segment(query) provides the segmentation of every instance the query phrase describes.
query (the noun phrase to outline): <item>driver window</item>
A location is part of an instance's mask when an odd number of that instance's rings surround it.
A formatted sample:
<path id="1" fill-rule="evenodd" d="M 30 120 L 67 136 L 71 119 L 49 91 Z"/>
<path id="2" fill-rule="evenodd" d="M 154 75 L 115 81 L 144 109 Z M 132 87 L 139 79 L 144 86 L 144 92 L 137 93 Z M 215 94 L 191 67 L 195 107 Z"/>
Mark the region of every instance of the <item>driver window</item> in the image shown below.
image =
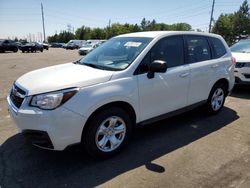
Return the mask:
<path id="1" fill-rule="evenodd" d="M 148 71 L 148 68 L 151 62 L 155 60 L 162 60 L 167 62 L 168 69 L 169 68 L 179 66 L 184 64 L 184 57 L 183 40 L 181 36 L 173 36 L 171 37 L 167 37 L 158 41 L 155 45 L 150 51 L 144 58 L 140 66 L 139 74 L 140 73 L 144 73 Z"/>

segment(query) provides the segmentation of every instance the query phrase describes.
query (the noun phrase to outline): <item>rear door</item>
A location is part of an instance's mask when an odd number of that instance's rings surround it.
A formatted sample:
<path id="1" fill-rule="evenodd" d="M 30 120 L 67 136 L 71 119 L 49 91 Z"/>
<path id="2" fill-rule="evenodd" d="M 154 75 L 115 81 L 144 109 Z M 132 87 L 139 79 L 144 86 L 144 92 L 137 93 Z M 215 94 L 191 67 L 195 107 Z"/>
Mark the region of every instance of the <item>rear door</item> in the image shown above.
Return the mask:
<path id="1" fill-rule="evenodd" d="M 188 105 L 191 105 L 196 103 L 207 99 L 212 86 L 211 85 L 212 77 L 214 74 L 215 70 L 217 67 L 216 61 L 211 61 L 212 56 L 210 47 L 207 39 L 205 36 L 187 35 L 185 37 L 187 63 L 189 64 L 190 68 L 191 75 L 190 78 L 190 87 L 188 97 Z"/>

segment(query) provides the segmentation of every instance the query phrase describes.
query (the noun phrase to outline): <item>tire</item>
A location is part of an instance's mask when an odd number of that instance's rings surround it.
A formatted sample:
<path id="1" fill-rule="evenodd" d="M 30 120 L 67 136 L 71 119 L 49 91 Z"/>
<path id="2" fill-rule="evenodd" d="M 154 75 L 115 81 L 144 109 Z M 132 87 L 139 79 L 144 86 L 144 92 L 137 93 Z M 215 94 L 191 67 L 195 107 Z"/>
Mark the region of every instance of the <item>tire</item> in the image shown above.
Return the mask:
<path id="1" fill-rule="evenodd" d="M 220 112 L 224 105 L 225 100 L 226 96 L 226 86 L 222 83 L 218 83 L 214 85 L 209 95 L 209 97 L 206 104 L 206 110 L 209 114 L 214 115 Z"/>
<path id="2" fill-rule="evenodd" d="M 43 49 L 41 49 L 40 52 L 43 52 Z"/>
<path id="3" fill-rule="evenodd" d="M 22 53 L 25 53 L 24 49 L 23 51 L 22 49 Z"/>
<path id="4" fill-rule="evenodd" d="M 97 113 L 89 122 L 83 134 L 82 139 L 82 143 L 85 149 L 89 154 L 95 158 L 107 158 L 112 156 L 121 150 L 121 149 L 127 142 L 131 134 L 132 130 L 132 123 L 129 116 L 127 112 L 126 112 L 120 108 L 116 107 L 111 107 Z M 114 132 L 117 131 L 117 133 Z"/>
<path id="5" fill-rule="evenodd" d="M 18 48 L 14 48 L 13 52 L 15 53 L 18 52 Z"/>

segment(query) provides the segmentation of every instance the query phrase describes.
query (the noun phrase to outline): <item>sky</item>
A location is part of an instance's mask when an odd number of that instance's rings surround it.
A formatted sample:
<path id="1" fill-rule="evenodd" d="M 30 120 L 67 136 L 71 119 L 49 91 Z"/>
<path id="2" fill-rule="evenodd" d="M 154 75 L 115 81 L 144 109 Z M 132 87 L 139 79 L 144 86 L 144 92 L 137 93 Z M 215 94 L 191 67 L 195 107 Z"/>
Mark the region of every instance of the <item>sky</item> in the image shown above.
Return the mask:
<path id="1" fill-rule="evenodd" d="M 54 0 L 0 0 L 0 38 L 13 38 L 16 36 L 19 38 L 24 38 L 31 37 L 35 40 L 42 40 L 42 31 L 41 4 L 43 4 L 44 12 L 46 36 L 52 35 L 66 29 L 67 30 L 70 23 L 72 31 L 84 25 L 90 27 L 100 27 L 102 28 L 108 25 L 110 19 L 111 23 L 124 23 L 139 24 L 144 17 L 148 20 L 156 20 L 157 23 L 162 22 L 167 24 L 171 24 L 181 22 L 185 22 L 191 25 L 194 30 L 198 28 L 207 32 L 209 23 L 212 4 L 212 0 L 122 0 Z M 215 0 L 214 19 L 216 21 L 221 13 L 232 13 L 238 10 L 243 1 L 244 0 Z"/>

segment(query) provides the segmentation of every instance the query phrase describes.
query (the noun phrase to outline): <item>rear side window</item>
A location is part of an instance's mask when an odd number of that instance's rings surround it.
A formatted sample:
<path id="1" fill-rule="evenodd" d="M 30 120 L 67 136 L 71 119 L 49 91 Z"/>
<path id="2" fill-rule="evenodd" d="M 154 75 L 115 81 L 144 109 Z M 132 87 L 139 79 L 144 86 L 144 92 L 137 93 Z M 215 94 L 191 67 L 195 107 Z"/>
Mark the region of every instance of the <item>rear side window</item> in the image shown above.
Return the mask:
<path id="1" fill-rule="evenodd" d="M 187 59 L 188 63 L 194 63 L 204 61 L 211 59 L 211 55 L 210 48 L 209 46 L 206 38 L 201 36 L 186 36 L 187 54 Z"/>
<path id="2" fill-rule="evenodd" d="M 209 40 L 211 44 L 213 51 L 213 58 L 219 58 L 226 54 L 226 52 L 227 52 L 225 47 L 221 41 L 222 40 L 220 40 L 216 38 L 209 37 Z"/>

